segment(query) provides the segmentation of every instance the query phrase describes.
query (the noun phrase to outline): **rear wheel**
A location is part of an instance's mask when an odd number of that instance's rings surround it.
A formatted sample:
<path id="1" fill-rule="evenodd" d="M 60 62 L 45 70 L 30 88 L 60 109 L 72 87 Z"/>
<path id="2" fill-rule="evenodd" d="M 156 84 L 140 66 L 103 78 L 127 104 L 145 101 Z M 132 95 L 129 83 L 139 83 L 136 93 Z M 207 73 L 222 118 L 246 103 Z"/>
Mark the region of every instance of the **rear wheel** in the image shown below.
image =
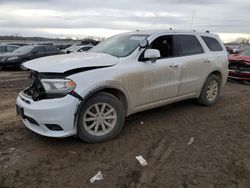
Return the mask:
<path id="1" fill-rule="evenodd" d="M 78 136 L 84 141 L 90 143 L 94 143 L 103 142 L 111 139 L 118 135 L 122 128 L 124 123 L 125 115 L 124 109 L 122 104 L 117 98 L 112 95 L 108 93 L 98 93 L 93 96 L 86 101 L 81 108 L 78 118 L 77 128 L 78 132 Z"/>
<path id="2" fill-rule="evenodd" d="M 219 78 L 215 75 L 211 74 L 207 79 L 203 87 L 200 95 L 198 99 L 198 103 L 203 104 L 201 105 L 209 106 L 215 103 L 218 99 L 220 92 L 221 82 Z"/>

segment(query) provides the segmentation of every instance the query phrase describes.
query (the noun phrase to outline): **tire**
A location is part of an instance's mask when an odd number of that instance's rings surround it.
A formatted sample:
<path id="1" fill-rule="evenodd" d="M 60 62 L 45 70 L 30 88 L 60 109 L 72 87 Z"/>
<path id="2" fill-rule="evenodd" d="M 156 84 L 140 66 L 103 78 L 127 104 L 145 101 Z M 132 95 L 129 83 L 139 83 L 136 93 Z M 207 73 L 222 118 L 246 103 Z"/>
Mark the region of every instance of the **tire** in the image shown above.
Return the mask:
<path id="1" fill-rule="evenodd" d="M 117 98 L 112 95 L 108 93 L 99 93 L 94 95 L 86 101 L 82 105 L 79 112 L 77 124 L 77 133 L 80 139 L 88 143 L 95 143 L 104 142 L 112 139 L 117 136 L 120 132 L 123 126 L 125 118 L 125 112 L 122 104 Z M 98 108 L 98 113 L 97 111 Z"/>
<path id="2" fill-rule="evenodd" d="M 217 102 L 218 98 L 220 94 L 221 86 L 221 81 L 216 75 L 212 74 L 210 75 L 209 75 L 204 85 L 203 86 L 202 90 L 198 99 L 198 103 L 205 106 L 209 106 L 212 105 Z M 209 91 L 210 89 L 210 93 Z"/>

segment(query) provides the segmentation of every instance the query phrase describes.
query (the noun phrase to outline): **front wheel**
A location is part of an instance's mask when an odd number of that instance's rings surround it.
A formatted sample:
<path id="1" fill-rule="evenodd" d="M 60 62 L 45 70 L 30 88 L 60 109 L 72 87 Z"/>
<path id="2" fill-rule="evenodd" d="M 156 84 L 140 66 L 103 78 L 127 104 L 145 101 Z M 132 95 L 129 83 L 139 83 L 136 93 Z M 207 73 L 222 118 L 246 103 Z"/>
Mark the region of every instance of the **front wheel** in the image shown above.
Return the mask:
<path id="1" fill-rule="evenodd" d="M 82 106 L 79 113 L 77 125 L 78 136 L 84 141 L 90 143 L 94 143 L 103 142 L 112 139 L 119 134 L 124 124 L 125 114 L 123 106 L 119 100 L 111 94 L 107 93 L 98 93 L 93 96 L 86 101 Z"/>
<path id="2" fill-rule="evenodd" d="M 198 99 L 198 103 L 203 104 L 201 105 L 209 106 L 215 103 L 218 99 L 220 92 L 221 83 L 219 78 L 215 75 L 211 74 L 207 79 L 203 87 L 200 95 Z"/>

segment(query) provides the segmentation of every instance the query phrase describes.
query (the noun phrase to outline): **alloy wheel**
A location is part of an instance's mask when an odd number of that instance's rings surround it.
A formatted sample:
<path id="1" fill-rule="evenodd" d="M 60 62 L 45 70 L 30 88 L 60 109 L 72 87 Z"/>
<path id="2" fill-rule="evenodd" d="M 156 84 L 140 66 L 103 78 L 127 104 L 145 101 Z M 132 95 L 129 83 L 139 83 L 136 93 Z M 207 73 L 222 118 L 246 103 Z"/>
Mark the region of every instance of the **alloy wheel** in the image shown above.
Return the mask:
<path id="1" fill-rule="evenodd" d="M 85 113 L 83 117 L 83 125 L 86 131 L 90 134 L 96 136 L 102 136 L 107 134 L 111 131 L 112 131 L 116 124 L 117 120 L 117 114 L 115 108 L 110 105 L 106 103 L 96 103 L 88 108 Z"/>

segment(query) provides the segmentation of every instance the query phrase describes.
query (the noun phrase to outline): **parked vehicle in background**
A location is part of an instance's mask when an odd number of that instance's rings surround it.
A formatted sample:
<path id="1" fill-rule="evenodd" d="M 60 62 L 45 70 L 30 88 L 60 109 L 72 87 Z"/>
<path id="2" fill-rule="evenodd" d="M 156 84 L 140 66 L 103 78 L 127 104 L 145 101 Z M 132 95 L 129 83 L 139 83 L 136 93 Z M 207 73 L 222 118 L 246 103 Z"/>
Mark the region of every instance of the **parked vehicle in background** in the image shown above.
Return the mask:
<path id="1" fill-rule="evenodd" d="M 17 45 L 11 45 L 5 44 L 7 45 L 0 45 L 0 54 L 8 53 L 12 52 L 17 49 L 21 47 Z"/>
<path id="2" fill-rule="evenodd" d="M 226 83 L 228 75 L 228 53 L 217 35 L 208 33 L 165 31 L 139 31 L 117 35 L 106 40 L 84 53 L 80 53 L 42 58 L 27 62 L 23 65 L 32 71 L 30 77 L 33 84 L 28 88 L 22 91 L 17 98 L 17 110 L 27 128 L 39 134 L 51 137 L 65 137 L 77 134 L 83 140 L 90 143 L 103 142 L 111 139 L 118 135 L 123 126 L 125 117 L 135 113 L 186 99 L 196 98 L 200 104 L 207 106 L 213 105 L 218 99 L 222 87 Z"/>
<path id="3" fill-rule="evenodd" d="M 241 48 L 241 46 L 239 45 L 235 45 L 231 44 L 233 45 L 227 45 L 225 46 L 231 50 L 229 51 L 233 54 L 236 54 L 240 52 Z"/>
<path id="4" fill-rule="evenodd" d="M 29 46 L 24 46 L 17 49 L 11 53 L 7 53 L 3 54 L 0 55 L 0 67 L 4 67 L 5 68 L 9 67 L 16 68 L 22 68 L 22 63 L 23 63 L 30 60 L 46 56 L 61 54 L 63 54 L 63 52 L 59 51 L 56 47 L 49 45 L 27 45 Z"/>
<path id="5" fill-rule="evenodd" d="M 73 45 L 71 44 L 55 44 L 55 45 L 59 50 L 63 50 Z"/>
<path id="6" fill-rule="evenodd" d="M 94 46 L 92 45 L 74 45 L 70 46 L 71 47 L 64 49 L 66 50 L 63 50 L 66 54 L 78 52 L 85 52 L 89 50 Z"/>
<path id="7" fill-rule="evenodd" d="M 101 42 L 93 39 L 85 38 L 87 39 L 83 39 L 81 42 L 81 45 L 86 45 L 93 44 L 91 45 L 95 46 L 99 43 Z"/>
<path id="8" fill-rule="evenodd" d="M 227 46 L 225 46 L 228 53 L 229 54 L 234 54 L 234 52 L 232 48 Z"/>
<path id="9" fill-rule="evenodd" d="M 229 58 L 229 78 L 232 79 L 244 81 L 250 81 L 250 49 L 246 49 L 235 55 L 230 55 Z"/>
<path id="10" fill-rule="evenodd" d="M 15 45 L 20 47 L 28 45 L 31 45 L 29 43 L 21 42 L 11 42 L 6 44 L 11 45 Z"/>

